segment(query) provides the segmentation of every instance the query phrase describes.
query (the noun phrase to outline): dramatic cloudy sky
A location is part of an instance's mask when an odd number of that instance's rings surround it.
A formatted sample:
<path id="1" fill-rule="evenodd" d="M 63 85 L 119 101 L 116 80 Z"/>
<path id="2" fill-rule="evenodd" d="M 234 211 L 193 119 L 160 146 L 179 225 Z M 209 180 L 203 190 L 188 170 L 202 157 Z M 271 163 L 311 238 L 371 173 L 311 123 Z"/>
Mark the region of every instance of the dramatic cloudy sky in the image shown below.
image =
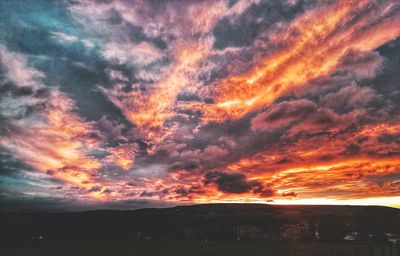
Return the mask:
<path id="1" fill-rule="evenodd" d="M 120 0 L 22 1 L 0 0 L 0 202 L 2 211 L 31 210 L 64 210 L 110 208 L 131 208 L 191 203 L 224 202 L 317 203 L 375 204 L 400 206 L 400 2 L 395 0 L 349 0 L 345 1 L 283 0 L 160 1 L 152 0 L 124 1 Z"/>

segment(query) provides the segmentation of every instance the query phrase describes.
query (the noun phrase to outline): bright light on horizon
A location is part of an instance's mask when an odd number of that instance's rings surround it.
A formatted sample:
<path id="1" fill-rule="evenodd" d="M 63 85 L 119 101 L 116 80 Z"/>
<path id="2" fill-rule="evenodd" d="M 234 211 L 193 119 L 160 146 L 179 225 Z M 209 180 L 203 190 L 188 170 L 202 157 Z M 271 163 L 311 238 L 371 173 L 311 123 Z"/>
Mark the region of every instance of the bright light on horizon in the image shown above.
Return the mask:
<path id="1" fill-rule="evenodd" d="M 233 198 L 229 199 L 203 200 L 197 200 L 192 204 L 201 204 L 224 203 L 253 204 L 259 204 L 282 205 L 340 205 L 363 206 L 385 206 L 389 207 L 400 208 L 400 195 L 395 197 L 380 197 L 357 199 L 344 199 L 322 198 L 316 198 L 294 199 L 276 199 L 272 201 L 264 201 L 254 198 L 249 199 L 245 199 Z"/>
<path id="2" fill-rule="evenodd" d="M 286 200 L 278 199 L 270 204 L 283 205 L 297 204 L 302 205 L 343 205 L 376 206 L 387 206 L 391 207 L 400 208 L 400 195 L 395 197 L 378 197 L 374 198 L 352 199 L 342 199 L 320 198 L 300 199 Z"/>

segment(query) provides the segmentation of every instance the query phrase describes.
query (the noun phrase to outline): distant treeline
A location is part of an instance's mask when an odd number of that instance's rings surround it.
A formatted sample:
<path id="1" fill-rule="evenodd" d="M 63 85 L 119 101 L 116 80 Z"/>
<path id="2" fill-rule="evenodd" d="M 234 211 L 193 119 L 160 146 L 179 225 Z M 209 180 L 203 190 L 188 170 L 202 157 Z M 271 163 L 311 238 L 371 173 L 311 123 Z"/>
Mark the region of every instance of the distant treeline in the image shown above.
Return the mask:
<path id="1" fill-rule="evenodd" d="M 308 241 L 337 242 L 345 239 L 367 241 L 383 242 L 390 238 L 396 238 L 400 232 L 400 210 L 386 207 L 348 206 L 279 206 L 248 204 L 211 204 L 207 205 L 183 206 L 161 209 L 144 209 L 129 211 L 97 211 L 73 213 L 30 213 L 0 214 L 0 243 L 43 241 L 75 241 L 105 239 L 125 239 L 168 240 L 172 239 L 209 241 L 214 240 L 253 240 Z"/>

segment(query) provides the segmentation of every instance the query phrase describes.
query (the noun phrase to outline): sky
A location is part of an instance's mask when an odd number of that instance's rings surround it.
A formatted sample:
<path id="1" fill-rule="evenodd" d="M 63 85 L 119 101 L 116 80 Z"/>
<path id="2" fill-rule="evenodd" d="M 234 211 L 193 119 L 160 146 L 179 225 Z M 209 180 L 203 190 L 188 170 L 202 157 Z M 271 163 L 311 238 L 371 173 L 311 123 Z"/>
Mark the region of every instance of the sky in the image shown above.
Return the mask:
<path id="1" fill-rule="evenodd" d="M 125 1 L 121 0 L 21 1 L 4 0 L 0 5 L 0 211 L 29 211 L 46 210 L 63 211 L 97 209 L 128 209 L 186 204 L 230 202 L 285 204 L 340 204 L 400 206 L 400 2 L 395 0 L 350 0 L 346 1 L 284 0 Z"/>

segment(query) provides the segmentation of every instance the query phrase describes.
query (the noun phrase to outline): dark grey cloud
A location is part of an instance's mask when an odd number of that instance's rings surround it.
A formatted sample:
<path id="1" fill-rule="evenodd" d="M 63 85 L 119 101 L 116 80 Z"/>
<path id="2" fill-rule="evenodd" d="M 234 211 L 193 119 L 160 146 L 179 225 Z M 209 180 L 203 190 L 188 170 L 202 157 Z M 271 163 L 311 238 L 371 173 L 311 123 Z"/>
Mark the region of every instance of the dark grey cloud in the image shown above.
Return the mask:
<path id="1" fill-rule="evenodd" d="M 215 184 L 219 191 L 229 193 L 240 194 L 245 193 L 249 193 L 251 192 L 255 194 L 259 194 L 264 197 L 270 197 L 274 195 L 274 192 L 270 189 L 264 187 L 263 184 L 256 180 L 248 180 L 244 174 L 240 173 L 231 173 L 219 171 L 212 171 L 214 172 L 209 172 L 205 174 L 204 179 L 204 184 L 206 185 Z"/>
<path id="2" fill-rule="evenodd" d="M 296 121 L 300 121 L 311 113 L 316 111 L 317 105 L 313 102 L 307 99 L 298 99 L 300 100 L 287 101 L 281 102 L 273 105 L 267 108 L 265 112 L 261 113 L 251 120 L 251 129 L 257 131 L 272 131 L 276 129 L 284 129 Z"/>
<path id="3" fill-rule="evenodd" d="M 215 27 L 213 31 L 215 38 L 216 38 L 214 46 L 218 49 L 223 49 L 227 47 L 244 47 L 252 45 L 256 39 L 261 41 L 262 40 L 269 41 L 266 37 L 266 28 L 272 30 L 277 23 L 290 21 L 298 14 L 304 11 L 305 7 L 303 1 L 298 1 L 295 5 L 290 5 L 285 1 L 268 1 L 264 0 L 257 4 L 254 4 L 249 8 L 235 20 L 233 21 L 227 18 L 221 20 Z"/>

